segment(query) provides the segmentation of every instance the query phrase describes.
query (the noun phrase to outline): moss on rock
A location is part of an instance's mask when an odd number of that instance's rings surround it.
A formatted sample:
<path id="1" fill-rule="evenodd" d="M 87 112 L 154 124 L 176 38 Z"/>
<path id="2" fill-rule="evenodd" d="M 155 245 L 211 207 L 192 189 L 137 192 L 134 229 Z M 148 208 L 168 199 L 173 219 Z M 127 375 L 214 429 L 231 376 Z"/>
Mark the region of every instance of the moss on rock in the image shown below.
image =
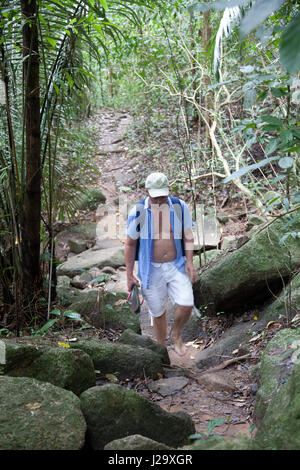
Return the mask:
<path id="1" fill-rule="evenodd" d="M 81 400 L 82 410 L 88 426 L 88 436 L 93 449 L 99 450 L 104 448 L 106 444 L 114 440 L 135 434 L 140 434 L 154 440 L 158 440 L 164 444 L 173 447 L 177 447 L 185 443 L 189 435 L 196 431 L 191 418 L 185 412 L 169 413 L 164 410 L 158 405 L 150 401 L 133 391 L 129 390 L 117 385 L 105 385 L 101 387 L 94 387 L 84 392 L 81 396 Z"/>
<path id="2" fill-rule="evenodd" d="M 86 424 L 80 406 L 80 400 L 72 392 L 64 390 L 49 383 L 45 383 L 31 378 L 1 376 L 0 381 L 0 450 L 78 450 L 83 447 L 85 440 Z"/>
<path id="3" fill-rule="evenodd" d="M 269 404 L 280 388 L 287 380 L 295 365 L 291 358 L 295 350 L 291 347 L 294 341 L 299 341 L 300 345 L 300 329 L 298 330 L 285 329 L 278 332 L 268 344 L 263 353 L 261 359 L 258 372 L 260 385 L 256 397 L 256 401 L 254 414 L 256 423 L 260 423 L 264 415 Z"/>
<path id="4" fill-rule="evenodd" d="M 133 346 L 139 346 L 150 350 L 159 355 L 163 364 L 168 365 L 170 364 L 170 360 L 167 348 L 161 345 L 148 336 L 140 335 L 136 333 L 130 329 L 126 329 L 121 335 L 119 339 L 119 343 L 132 345 Z"/>
<path id="5" fill-rule="evenodd" d="M 151 350 L 137 346 L 133 346 L 125 344 L 112 343 L 107 341 L 89 340 L 83 340 L 71 346 L 82 350 L 89 354 L 94 364 L 95 369 L 100 371 L 103 376 L 108 373 L 116 375 L 119 378 L 125 378 L 142 377 L 146 376 L 152 378 L 157 378 L 157 373 L 162 374 L 163 372 L 161 357 Z"/>

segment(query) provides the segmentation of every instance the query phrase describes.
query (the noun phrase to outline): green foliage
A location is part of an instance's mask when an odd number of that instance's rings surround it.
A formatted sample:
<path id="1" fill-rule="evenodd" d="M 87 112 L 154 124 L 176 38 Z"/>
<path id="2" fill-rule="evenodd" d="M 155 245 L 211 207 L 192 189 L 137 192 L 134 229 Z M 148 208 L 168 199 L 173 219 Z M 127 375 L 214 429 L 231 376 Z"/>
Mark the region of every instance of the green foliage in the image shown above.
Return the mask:
<path id="1" fill-rule="evenodd" d="M 55 315 L 57 317 L 51 319 L 44 324 L 41 328 L 36 331 L 35 330 L 34 336 L 38 336 L 44 334 L 55 325 L 60 324 L 64 324 L 64 319 L 69 319 L 73 321 L 83 322 L 83 320 L 80 314 L 74 311 L 70 310 L 66 310 L 62 312 L 62 311 L 58 309 L 55 309 L 50 312 L 51 315 Z"/>

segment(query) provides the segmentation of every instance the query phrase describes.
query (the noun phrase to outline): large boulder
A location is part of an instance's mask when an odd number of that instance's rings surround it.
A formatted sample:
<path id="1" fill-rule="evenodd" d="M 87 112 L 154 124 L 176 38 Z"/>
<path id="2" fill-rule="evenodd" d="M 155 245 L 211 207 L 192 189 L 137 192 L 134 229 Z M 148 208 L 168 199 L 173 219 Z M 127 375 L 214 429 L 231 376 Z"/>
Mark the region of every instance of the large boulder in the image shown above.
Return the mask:
<path id="1" fill-rule="evenodd" d="M 280 388 L 288 379 L 295 365 L 295 352 L 298 348 L 300 355 L 300 330 L 285 329 L 278 332 L 267 345 L 262 355 L 258 370 L 258 379 L 260 385 L 256 395 L 256 401 L 254 414 L 256 423 L 260 423 L 266 411 L 268 406 Z"/>
<path id="2" fill-rule="evenodd" d="M 295 365 L 287 381 L 280 389 L 278 393 L 274 396 L 267 409 L 254 440 L 261 449 L 278 450 L 300 450 L 300 365 L 298 361 Z M 300 347 L 298 350 L 298 356 L 300 356 Z"/>
<path id="3" fill-rule="evenodd" d="M 63 347 L 52 347 L 34 344 L 19 344 L 12 341 L 5 341 L 6 351 L 6 362 L 4 372 L 7 375 L 17 377 L 29 377 L 37 379 L 44 382 L 48 382 L 59 387 L 69 390 L 79 395 L 85 390 L 95 385 L 96 378 L 92 359 L 80 349 L 67 349 Z"/>
<path id="4" fill-rule="evenodd" d="M 195 432 L 195 428 L 192 419 L 185 412 L 169 413 L 156 404 L 150 401 L 131 390 L 128 390 L 118 385 L 111 384 L 100 387 L 94 387 L 84 392 L 81 396 L 81 402 L 82 410 L 88 426 L 88 437 L 92 448 L 98 450 L 103 449 L 106 444 L 117 439 L 135 434 L 139 434 L 154 440 L 159 441 L 168 446 L 177 447 L 186 443 L 188 436 Z"/>
<path id="5" fill-rule="evenodd" d="M 82 350 L 90 356 L 94 364 L 95 369 L 100 371 L 102 375 L 113 374 L 120 378 L 146 377 L 157 378 L 158 374 L 162 374 L 163 370 L 161 358 L 158 354 L 148 349 L 141 347 L 115 343 L 107 341 L 89 340 L 82 340 L 71 346 Z"/>
<path id="6" fill-rule="evenodd" d="M 80 400 L 72 392 L 64 390 L 49 383 L 45 383 L 31 378 L 0 376 L 0 450 L 78 450 L 82 448 L 85 442 L 86 424 L 80 406 Z"/>
<path id="7" fill-rule="evenodd" d="M 58 266 L 57 271 L 57 275 L 63 275 L 74 276 L 81 273 L 84 270 L 88 270 L 91 268 L 96 267 L 100 269 L 105 266 L 117 267 L 125 265 L 124 250 L 121 246 L 114 246 L 109 248 L 101 249 L 89 249 L 72 257 Z"/>
<path id="8" fill-rule="evenodd" d="M 136 333 L 130 329 L 126 329 L 119 338 L 119 343 L 132 345 L 133 346 L 139 346 L 150 350 L 157 354 L 161 357 L 161 360 L 164 365 L 170 365 L 170 360 L 167 348 L 161 345 L 155 341 L 149 336 L 144 335 L 140 335 Z"/>
<path id="9" fill-rule="evenodd" d="M 81 314 L 87 322 L 98 328 L 108 329 L 108 328 L 124 330 L 130 328 L 136 333 L 140 333 L 141 329 L 140 327 L 139 316 L 130 309 L 129 305 L 126 301 L 127 295 L 123 293 L 101 292 L 97 289 L 91 289 L 74 298 L 74 302 L 68 308 Z"/>
<path id="10" fill-rule="evenodd" d="M 286 228 L 286 224 L 289 220 L 288 215 L 273 223 L 253 237 L 250 241 L 238 249 L 221 258 L 216 264 L 202 273 L 200 279 L 194 284 L 195 306 L 206 305 L 208 308 L 207 313 L 230 312 L 237 310 L 241 312 L 248 308 L 250 304 L 254 304 L 264 300 L 273 292 L 282 288 L 282 280 L 290 278 L 293 271 L 299 267 L 300 261 L 300 239 L 289 236 L 282 242 L 283 236 L 288 232 L 300 232 L 300 219 L 294 218 Z"/>

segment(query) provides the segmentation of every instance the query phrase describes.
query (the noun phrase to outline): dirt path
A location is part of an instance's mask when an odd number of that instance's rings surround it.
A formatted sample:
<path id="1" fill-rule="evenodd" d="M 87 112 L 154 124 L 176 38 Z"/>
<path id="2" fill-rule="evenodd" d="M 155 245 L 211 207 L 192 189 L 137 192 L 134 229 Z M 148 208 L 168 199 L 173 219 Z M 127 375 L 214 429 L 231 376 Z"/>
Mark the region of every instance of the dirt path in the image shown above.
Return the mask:
<path id="1" fill-rule="evenodd" d="M 152 390 L 150 382 L 143 381 L 135 388 L 138 392 L 154 401 L 159 402 L 160 406 L 168 411 L 174 412 L 181 410 L 185 411 L 193 418 L 197 433 L 207 434 L 207 428 L 211 427 L 216 419 L 225 420 L 220 425 L 210 432 L 226 437 L 245 435 L 250 435 L 249 430 L 251 423 L 251 409 L 254 399 L 251 393 L 251 384 L 249 380 L 248 370 L 249 364 L 241 362 L 216 373 L 206 376 L 205 381 L 194 363 L 195 355 L 201 346 L 197 341 L 188 343 L 188 353 L 183 357 L 178 356 L 172 348 L 168 338 L 168 347 L 171 363 L 177 375 L 185 375 L 188 380 L 186 385 L 180 390 L 166 396 Z M 99 178 L 98 187 L 105 194 L 108 203 L 117 205 L 117 201 L 120 195 L 125 194 L 129 201 L 135 201 L 143 197 L 143 193 L 139 188 L 140 175 L 146 173 L 141 160 L 130 158 L 125 136 L 126 130 L 133 121 L 130 114 L 106 110 L 92 117 L 92 123 L 96 130 L 99 137 L 98 141 L 99 149 L 95 157 L 95 163 L 100 169 L 102 174 Z M 140 316 L 142 334 L 154 337 L 146 305 L 143 304 Z M 126 287 L 126 280 L 124 271 L 120 271 L 118 284 L 114 283 L 108 289 L 125 291 Z M 168 324 L 170 328 L 173 320 L 172 316 L 174 307 L 170 304 L 168 308 Z M 163 172 L 164 165 L 163 160 L 160 167 L 155 169 Z M 174 374 L 174 370 L 170 370 L 165 373 Z"/>

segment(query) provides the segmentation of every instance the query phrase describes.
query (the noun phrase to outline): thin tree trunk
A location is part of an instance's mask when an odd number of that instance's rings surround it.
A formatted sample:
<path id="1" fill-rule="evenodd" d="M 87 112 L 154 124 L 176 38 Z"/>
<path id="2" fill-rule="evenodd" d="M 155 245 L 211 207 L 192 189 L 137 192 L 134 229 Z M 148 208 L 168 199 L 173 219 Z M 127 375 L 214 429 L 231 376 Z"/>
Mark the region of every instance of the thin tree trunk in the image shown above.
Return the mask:
<path id="1" fill-rule="evenodd" d="M 41 287 L 40 262 L 40 232 L 41 210 L 41 145 L 40 122 L 40 101 L 39 78 L 39 58 L 38 41 L 37 12 L 38 8 L 36 0 L 21 0 L 21 9 L 25 22 L 23 28 L 23 70 L 25 114 L 25 136 L 26 140 L 25 153 L 26 166 L 25 189 L 23 200 L 22 213 L 22 228 L 23 284 L 25 299 L 32 299 L 35 293 L 37 293 Z"/>
<path id="2" fill-rule="evenodd" d="M 210 21 L 211 15 L 210 11 L 206 11 L 203 15 L 202 43 L 203 48 L 207 53 L 208 44 L 209 46 L 209 41 L 211 36 Z M 207 92 L 206 89 L 205 101 L 204 105 L 206 110 L 205 115 L 206 120 L 210 125 L 212 121 L 209 111 L 213 108 L 213 99 L 212 95 L 213 95 L 212 91 Z M 211 143 L 208 126 L 207 125 L 205 129 L 206 138 L 206 142 L 209 147 L 211 147 Z M 211 82 L 210 76 L 207 72 L 204 76 L 204 80 L 205 88 L 209 86 Z M 206 62 L 206 69 L 208 68 L 208 64 Z"/>

